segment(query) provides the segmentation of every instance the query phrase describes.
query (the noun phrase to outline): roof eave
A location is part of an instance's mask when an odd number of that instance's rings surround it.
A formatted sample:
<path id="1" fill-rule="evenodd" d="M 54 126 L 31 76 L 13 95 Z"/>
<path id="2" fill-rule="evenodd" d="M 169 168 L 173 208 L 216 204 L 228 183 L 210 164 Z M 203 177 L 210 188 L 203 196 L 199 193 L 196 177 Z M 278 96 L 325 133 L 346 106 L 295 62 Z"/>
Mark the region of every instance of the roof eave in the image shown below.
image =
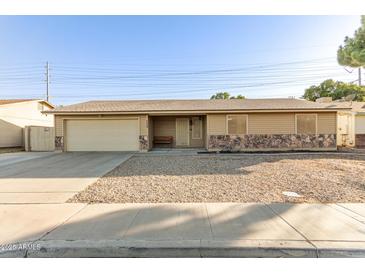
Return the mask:
<path id="1" fill-rule="evenodd" d="M 49 106 L 50 108 L 55 109 L 55 106 L 49 102 L 45 100 L 38 100 L 38 101 L 43 103 Z"/>
<path id="2" fill-rule="evenodd" d="M 41 99 L 30 99 L 28 100 L 18 101 L 10 102 L 5 104 L 1 104 L 4 105 L 21 104 L 32 102 L 38 102 L 43 103 L 47 105 L 53 109 L 55 109 L 55 106 L 48 102 L 48 101 Z"/>
<path id="3" fill-rule="evenodd" d="M 166 111 L 162 110 L 144 111 L 56 111 L 52 110 L 48 111 L 42 111 L 47 114 L 68 115 L 82 115 L 105 114 L 151 114 L 149 113 L 158 114 L 164 114 L 179 113 L 183 114 L 194 113 L 208 114 L 221 113 L 225 113 L 252 112 L 268 113 L 273 112 L 335 112 L 343 110 L 351 110 L 351 108 L 331 108 L 327 109 L 317 108 L 300 108 L 296 109 L 243 109 L 221 110 L 170 110 Z"/>

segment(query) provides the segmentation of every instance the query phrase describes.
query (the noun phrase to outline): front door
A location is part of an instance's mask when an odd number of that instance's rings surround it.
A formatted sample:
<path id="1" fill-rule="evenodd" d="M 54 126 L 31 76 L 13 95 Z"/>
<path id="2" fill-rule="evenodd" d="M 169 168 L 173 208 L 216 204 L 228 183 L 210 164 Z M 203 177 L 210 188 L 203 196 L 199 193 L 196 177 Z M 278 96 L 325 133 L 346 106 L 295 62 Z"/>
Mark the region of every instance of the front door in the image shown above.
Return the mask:
<path id="1" fill-rule="evenodd" d="M 189 146 L 189 118 L 176 118 L 176 146 Z"/>

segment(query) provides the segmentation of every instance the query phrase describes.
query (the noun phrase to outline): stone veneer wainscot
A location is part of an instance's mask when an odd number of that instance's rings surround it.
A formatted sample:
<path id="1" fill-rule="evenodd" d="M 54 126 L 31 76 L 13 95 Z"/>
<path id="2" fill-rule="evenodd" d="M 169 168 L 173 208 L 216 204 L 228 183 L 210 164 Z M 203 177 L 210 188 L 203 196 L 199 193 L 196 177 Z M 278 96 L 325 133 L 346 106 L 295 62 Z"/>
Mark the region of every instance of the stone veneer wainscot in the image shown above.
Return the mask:
<path id="1" fill-rule="evenodd" d="M 316 135 L 312 134 L 267 134 L 263 135 L 249 134 L 247 135 L 208 135 L 208 150 L 215 151 L 238 151 L 262 149 L 274 150 L 276 149 L 281 150 L 285 149 L 289 150 L 302 149 L 336 149 L 336 134 L 320 134 Z"/>
<path id="2" fill-rule="evenodd" d="M 63 136 L 56 136 L 55 139 L 55 150 L 63 150 L 64 148 L 64 142 L 63 138 L 64 140 Z"/>
<path id="3" fill-rule="evenodd" d="M 146 135 L 140 135 L 139 138 L 139 145 L 140 151 L 148 151 L 149 149 L 149 143 L 148 136 Z"/>

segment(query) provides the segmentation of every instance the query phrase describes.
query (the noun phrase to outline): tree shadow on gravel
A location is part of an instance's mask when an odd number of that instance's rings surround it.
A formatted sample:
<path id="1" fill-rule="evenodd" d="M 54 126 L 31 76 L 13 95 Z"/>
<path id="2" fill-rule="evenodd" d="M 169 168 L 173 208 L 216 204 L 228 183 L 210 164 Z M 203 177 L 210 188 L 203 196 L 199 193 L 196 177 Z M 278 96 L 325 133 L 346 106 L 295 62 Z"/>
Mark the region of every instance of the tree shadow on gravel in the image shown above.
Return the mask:
<path id="1" fill-rule="evenodd" d="M 247 174 L 251 172 L 244 169 L 248 167 L 268 163 L 273 163 L 281 161 L 296 160 L 300 161 L 311 160 L 319 160 L 323 159 L 332 160 L 352 160 L 361 161 L 365 166 L 365 155 L 352 154 L 346 155 L 333 153 L 329 154 L 324 153 L 320 154 L 310 153 L 304 154 L 272 154 L 268 155 L 250 154 L 227 155 L 219 156 L 213 155 L 205 156 L 151 156 L 147 157 L 135 156 L 126 162 L 117 167 L 112 171 L 106 174 L 105 177 L 116 177 L 168 175 L 176 176 L 189 175 L 196 175 L 233 174 Z"/>
<path id="2" fill-rule="evenodd" d="M 223 204 L 102 204 L 89 205 L 85 208 L 52 231 L 44 231 L 42 236 L 36 240 L 51 241 L 55 240 L 68 241 L 86 240 L 91 241 L 115 240 L 126 241 L 126 245 L 130 248 L 137 247 L 143 247 L 143 243 L 154 244 L 158 243 L 161 247 L 178 248 L 182 244 L 189 245 L 189 241 L 214 241 L 219 245 L 220 240 L 226 245 L 237 245 L 239 240 L 292 241 L 304 241 L 304 238 L 278 216 L 290 210 L 295 205 L 291 204 L 276 208 L 274 212 L 269 206 L 262 204 L 223 203 Z M 14 242 L 24 242 L 33 237 L 28 234 L 26 237 L 20 237 Z M 28 218 L 37 218 L 31 216 Z"/>

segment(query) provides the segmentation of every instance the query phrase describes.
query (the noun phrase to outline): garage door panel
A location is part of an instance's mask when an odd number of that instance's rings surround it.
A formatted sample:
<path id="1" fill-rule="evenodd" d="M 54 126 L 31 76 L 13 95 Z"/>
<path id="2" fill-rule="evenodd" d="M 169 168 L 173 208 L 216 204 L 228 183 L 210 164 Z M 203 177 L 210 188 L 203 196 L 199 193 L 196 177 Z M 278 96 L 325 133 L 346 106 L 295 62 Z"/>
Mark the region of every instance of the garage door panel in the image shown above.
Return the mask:
<path id="1" fill-rule="evenodd" d="M 139 132 L 138 119 L 128 119 L 123 120 L 70 120 L 66 122 L 66 147 L 67 151 L 134 151 L 138 150 L 138 138 Z"/>

